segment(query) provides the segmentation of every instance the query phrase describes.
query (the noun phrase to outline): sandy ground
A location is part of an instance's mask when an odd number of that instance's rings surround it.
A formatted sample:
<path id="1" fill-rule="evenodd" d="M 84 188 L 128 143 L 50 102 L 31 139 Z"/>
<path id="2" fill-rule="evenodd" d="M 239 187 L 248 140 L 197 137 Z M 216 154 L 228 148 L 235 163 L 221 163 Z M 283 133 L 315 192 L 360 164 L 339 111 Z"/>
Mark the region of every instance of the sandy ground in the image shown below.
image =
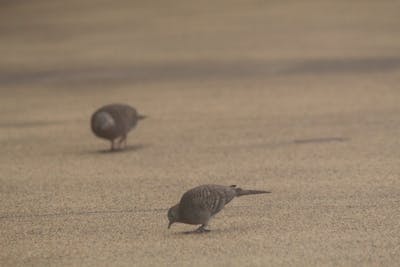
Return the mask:
<path id="1" fill-rule="evenodd" d="M 1 1 L 0 18 L 0 145 L 0 266 L 7 266 L 315 266 L 396 266 L 400 260 L 400 6 L 398 1 L 170 1 L 153 1 L 139 4 L 131 1 L 15 1 Z M 186 190 L 203 183 L 235 184 L 248 188 L 272 190 L 272 194 L 236 199 L 211 222 L 212 232 L 204 235 L 182 234 L 195 227 L 178 224 L 167 230 L 167 208 L 175 204 Z M 97 107 L 112 102 L 127 102 L 149 117 L 129 135 L 129 149 L 118 153 L 107 153 L 108 143 L 94 137 L 89 128 L 89 117 Z"/>

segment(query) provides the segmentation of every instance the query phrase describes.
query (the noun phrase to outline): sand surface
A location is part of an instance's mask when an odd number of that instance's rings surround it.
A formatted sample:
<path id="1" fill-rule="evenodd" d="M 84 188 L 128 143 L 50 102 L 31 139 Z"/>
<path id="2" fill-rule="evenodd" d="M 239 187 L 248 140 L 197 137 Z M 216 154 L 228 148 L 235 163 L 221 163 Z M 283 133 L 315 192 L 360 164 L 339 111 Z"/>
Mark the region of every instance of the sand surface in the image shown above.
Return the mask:
<path id="1" fill-rule="evenodd" d="M 0 14 L 0 145 L 0 266 L 347 266 L 396 266 L 400 260 L 400 5 L 397 1 L 220 1 L 15 1 L 1 1 Z M 203 183 L 234 184 L 247 188 L 271 190 L 273 194 L 245 197 L 235 200 L 211 221 L 212 232 L 202 235 L 182 234 L 195 226 L 177 224 L 167 231 L 167 209 L 178 201 L 184 191 Z M 97 107 L 113 102 L 129 103 L 148 116 L 128 137 L 128 150 L 107 154 L 108 143 L 93 136 L 89 127 L 90 116 Z"/>

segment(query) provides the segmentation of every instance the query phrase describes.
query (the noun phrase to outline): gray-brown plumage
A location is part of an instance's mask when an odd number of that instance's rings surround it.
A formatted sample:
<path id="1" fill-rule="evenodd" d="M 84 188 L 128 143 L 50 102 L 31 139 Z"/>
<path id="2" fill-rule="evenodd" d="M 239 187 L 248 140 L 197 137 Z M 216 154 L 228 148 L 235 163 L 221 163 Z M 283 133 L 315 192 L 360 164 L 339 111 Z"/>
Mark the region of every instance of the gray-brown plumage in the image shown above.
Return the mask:
<path id="1" fill-rule="evenodd" d="M 132 107 L 128 105 L 122 104 L 110 104 L 102 107 L 95 111 L 91 118 L 91 128 L 94 134 L 99 137 L 109 140 L 111 143 L 111 150 L 114 150 L 116 148 L 121 148 L 123 141 L 126 147 L 126 141 L 128 132 L 134 128 L 137 124 L 138 120 L 146 118 L 145 116 L 139 115 L 136 110 Z M 116 140 L 118 141 L 116 147 L 115 144 Z"/>
<path id="2" fill-rule="evenodd" d="M 169 209 L 168 214 L 169 223 L 168 228 L 174 223 L 177 222 L 195 225 L 202 224 L 196 231 L 199 232 L 205 232 L 210 230 L 205 229 L 210 219 L 216 214 L 223 209 L 225 205 L 229 203 L 233 198 L 245 195 L 269 193 L 271 192 L 260 190 L 246 190 L 239 188 L 234 185 L 230 186 L 216 185 L 208 184 L 210 185 L 202 185 L 194 188 L 184 193 L 179 203 Z"/>

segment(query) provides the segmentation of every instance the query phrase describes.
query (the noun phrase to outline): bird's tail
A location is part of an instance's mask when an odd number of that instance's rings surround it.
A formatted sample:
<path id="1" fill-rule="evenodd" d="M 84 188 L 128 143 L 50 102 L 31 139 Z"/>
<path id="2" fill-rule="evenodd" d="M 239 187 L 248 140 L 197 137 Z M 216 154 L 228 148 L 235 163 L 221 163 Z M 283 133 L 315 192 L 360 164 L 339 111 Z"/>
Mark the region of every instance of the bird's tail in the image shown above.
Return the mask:
<path id="1" fill-rule="evenodd" d="M 258 190 L 246 190 L 236 187 L 236 185 L 231 185 L 230 187 L 234 188 L 234 190 L 235 190 L 238 197 L 240 196 L 247 195 L 256 194 L 260 194 L 271 193 L 270 191 Z"/>

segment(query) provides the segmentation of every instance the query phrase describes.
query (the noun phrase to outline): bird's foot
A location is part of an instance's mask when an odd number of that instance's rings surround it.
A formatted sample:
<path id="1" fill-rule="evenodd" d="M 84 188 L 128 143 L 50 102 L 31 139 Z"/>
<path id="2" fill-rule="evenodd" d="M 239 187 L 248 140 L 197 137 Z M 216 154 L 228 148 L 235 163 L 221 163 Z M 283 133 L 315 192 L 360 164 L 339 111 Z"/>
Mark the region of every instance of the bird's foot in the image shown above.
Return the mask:
<path id="1" fill-rule="evenodd" d="M 207 233 L 211 231 L 211 230 L 205 228 L 205 226 L 201 226 L 193 232 L 198 233 Z"/>

